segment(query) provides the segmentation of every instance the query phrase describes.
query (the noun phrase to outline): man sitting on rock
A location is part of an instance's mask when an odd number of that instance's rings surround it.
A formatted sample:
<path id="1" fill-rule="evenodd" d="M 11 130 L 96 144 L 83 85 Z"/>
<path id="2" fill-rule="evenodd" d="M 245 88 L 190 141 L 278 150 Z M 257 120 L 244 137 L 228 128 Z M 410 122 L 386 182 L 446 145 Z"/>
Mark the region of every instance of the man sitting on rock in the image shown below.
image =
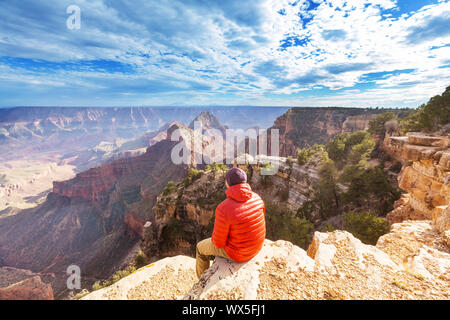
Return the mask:
<path id="1" fill-rule="evenodd" d="M 265 205 L 259 195 L 252 191 L 250 186 L 247 182 L 247 175 L 242 169 L 235 167 L 227 172 L 225 178 L 227 199 L 220 203 L 217 207 L 215 213 L 215 221 L 212 238 L 208 238 L 197 243 L 196 250 L 196 270 L 198 278 L 209 268 L 210 262 L 216 256 L 220 256 L 236 262 L 243 262 L 248 261 L 254 257 L 262 248 L 266 233 L 265 222 Z"/>

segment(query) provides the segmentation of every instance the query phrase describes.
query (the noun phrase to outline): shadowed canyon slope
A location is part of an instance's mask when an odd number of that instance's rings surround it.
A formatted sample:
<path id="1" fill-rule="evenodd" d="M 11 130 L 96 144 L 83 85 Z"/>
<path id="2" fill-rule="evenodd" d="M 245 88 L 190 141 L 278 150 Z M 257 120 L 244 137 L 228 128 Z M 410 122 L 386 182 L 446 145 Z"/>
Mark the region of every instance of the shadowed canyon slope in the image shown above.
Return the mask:
<path id="1" fill-rule="evenodd" d="M 151 218 L 151 208 L 157 196 L 169 180 L 175 180 L 185 173 L 186 167 L 182 165 L 174 165 L 170 160 L 171 149 L 176 143 L 169 140 L 164 140 L 148 148 L 146 153 L 138 157 L 121 159 L 105 165 L 88 170 L 65 182 L 55 182 L 53 189 L 43 204 L 35 208 L 25 210 L 13 216 L 2 218 L 0 225 L 0 256 L 3 265 L 28 269 L 35 271 L 52 271 L 63 278 L 67 266 L 74 264 L 79 265 L 87 279 L 107 276 L 114 270 L 118 268 L 121 262 L 139 240 L 144 222 Z M 59 293 L 65 282 L 56 283 L 56 292 Z"/>

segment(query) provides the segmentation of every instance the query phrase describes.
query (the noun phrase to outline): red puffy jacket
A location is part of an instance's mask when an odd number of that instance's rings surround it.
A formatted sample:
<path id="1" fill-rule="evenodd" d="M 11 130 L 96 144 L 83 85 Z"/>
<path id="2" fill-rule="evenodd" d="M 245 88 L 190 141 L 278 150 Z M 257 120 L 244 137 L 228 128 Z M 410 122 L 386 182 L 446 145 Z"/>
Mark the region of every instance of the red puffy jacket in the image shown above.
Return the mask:
<path id="1" fill-rule="evenodd" d="M 230 258 L 237 262 L 243 262 L 252 259 L 262 248 L 266 233 L 265 222 L 265 206 L 260 196 L 253 192 L 247 183 L 230 186 L 226 191 L 227 199 L 218 205 L 215 212 L 215 222 L 212 237 L 212 241 L 216 248 L 223 248 Z"/>

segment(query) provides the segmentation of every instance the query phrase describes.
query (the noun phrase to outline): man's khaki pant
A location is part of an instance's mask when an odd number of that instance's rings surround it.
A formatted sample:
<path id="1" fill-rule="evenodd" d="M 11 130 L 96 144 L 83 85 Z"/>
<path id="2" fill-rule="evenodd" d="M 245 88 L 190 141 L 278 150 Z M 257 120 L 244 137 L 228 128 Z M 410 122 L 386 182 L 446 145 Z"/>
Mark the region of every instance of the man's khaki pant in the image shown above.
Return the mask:
<path id="1" fill-rule="evenodd" d="M 212 242 L 210 237 L 197 243 L 196 250 L 196 272 L 199 279 L 204 271 L 208 269 L 210 265 L 210 260 L 214 259 L 215 256 L 219 256 L 232 260 L 227 254 L 223 248 L 216 248 Z"/>

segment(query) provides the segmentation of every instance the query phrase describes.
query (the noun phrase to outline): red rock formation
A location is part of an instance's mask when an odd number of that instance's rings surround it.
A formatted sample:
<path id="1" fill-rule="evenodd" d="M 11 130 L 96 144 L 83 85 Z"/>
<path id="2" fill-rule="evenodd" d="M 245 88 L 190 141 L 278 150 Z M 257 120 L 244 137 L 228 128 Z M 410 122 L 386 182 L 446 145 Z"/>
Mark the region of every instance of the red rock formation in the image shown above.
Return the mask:
<path id="1" fill-rule="evenodd" d="M 125 215 L 124 222 L 126 225 L 138 235 L 142 238 L 143 236 L 143 230 L 145 221 L 142 219 L 138 217 L 132 212 L 127 212 Z"/>
<path id="2" fill-rule="evenodd" d="M 54 276 L 50 274 L 44 275 L 34 273 L 28 270 L 19 269 L 8 267 L 2 267 L 0 270 L 0 300 L 53 300 L 53 292 L 51 284 L 46 282 L 53 282 Z M 45 283 L 43 280 L 45 277 Z"/>
<path id="3" fill-rule="evenodd" d="M 43 283 L 39 276 L 35 276 L 14 284 L 8 287 L 4 288 L 0 288 L 0 300 L 54 300 L 53 291 L 51 285 Z"/>
<path id="4" fill-rule="evenodd" d="M 46 201 L 37 207 L 3 219 L 0 225 L 0 258 L 5 265 L 23 268 L 39 272 L 44 270 L 56 273 L 58 277 L 57 285 L 54 289 L 57 296 L 65 289 L 65 271 L 70 264 L 77 264 L 87 278 L 108 278 L 118 267 L 118 263 L 128 256 L 129 250 L 141 239 L 143 224 L 152 218 L 151 208 L 168 181 L 177 180 L 185 174 L 187 166 L 174 164 L 171 160 L 171 151 L 177 141 L 163 140 L 148 148 L 146 153 L 138 157 L 122 159 L 80 173 L 73 179 L 62 182 L 55 182 L 53 191 L 48 196 Z"/>

